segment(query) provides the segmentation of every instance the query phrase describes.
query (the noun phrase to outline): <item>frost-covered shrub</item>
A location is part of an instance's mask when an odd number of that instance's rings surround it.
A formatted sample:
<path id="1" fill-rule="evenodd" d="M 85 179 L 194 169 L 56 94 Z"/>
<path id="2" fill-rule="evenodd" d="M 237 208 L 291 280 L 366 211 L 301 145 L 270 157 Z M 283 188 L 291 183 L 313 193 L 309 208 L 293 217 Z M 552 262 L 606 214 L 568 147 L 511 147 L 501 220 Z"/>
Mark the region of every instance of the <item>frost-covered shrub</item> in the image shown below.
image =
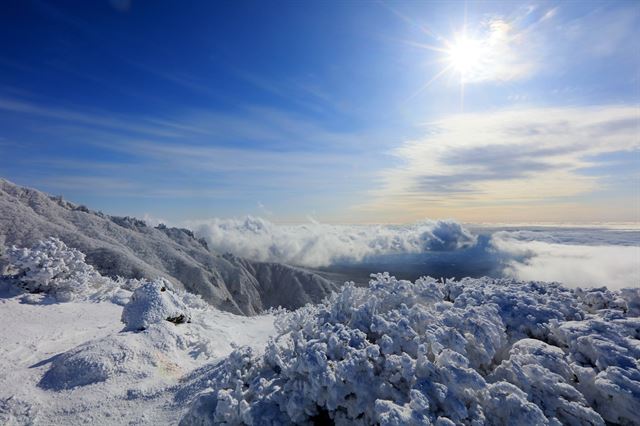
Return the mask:
<path id="1" fill-rule="evenodd" d="M 635 288 L 624 288 L 619 291 L 621 297 L 625 302 L 627 306 L 626 312 L 627 312 L 629 316 L 640 316 L 640 286 Z"/>
<path id="2" fill-rule="evenodd" d="M 7 249 L 6 256 L 9 263 L 8 269 L 16 283 L 27 291 L 34 293 L 47 293 L 53 295 L 60 301 L 69 301 L 79 297 L 83 297 L 91 291 L 104 284 L 109 280 L 101 276 L 92 266 L 85 263 L 85 254 L 75 249 L 67 247 L 61 240 L 52 237 L 38 243 L 31 248 L 17 248 L 13 246 Z"/>
<path id="3" fill-rule="evenodd" d="M 618 296 L 619 292 L 614 292 L 609 290 L 605 287 L 601 288 L 592 288 L 584 290 L 580 288 L 576 289 L 575 293 L 578 299 L 582 302 L 582 306 L 587 312 L 592 313 L 606 309 L 613 309 L 626 311 L 629 309 L 628 304 L 623 295 Z M 626 289 L 626 293 L 631 289 Z"/>
<path id="4" fill-rule="evenodd" d="M 147 328 L 152 324 L 162 321 L 169 321 L 177 324 L 190 322 L 191 316 L 189 309 L 180 296 L 176 294 L 170 282 L 162 278 L 160 278 L 154 281 L 145 282 L 136 289 L 131 296 L 129 301 L 124 307 L 121 321 L 125 323 L 128 330 L 143 330 Z"/>
<path id="5" fill-rule="evenodd" d="M 552 334 L 555 341 L 568 353 L 567 360 L 571 365 L 575 378 L 575 386 L 584 396 L 590 405 L 594 406 L 604 419 L 610 423 L 631 424 L 637 419 L 640 411 L 640 317 L 626 317 L 621 314 L 613 317 L 610 310 L 603 310 L 607 318 L 595 316 L 584 321 L 554 322 L 552 326 Z"/>
<path id="6" fill-rule="evenodd" d="M 450 281 L 444 286 L 448 299 L 454 301 L 454 306 L 464 309 L 474 306 L 484 306 L 488 304 L 493 304 L 500 310 L 500 316 L 504 323 L 505 329 L 511 340 L 516 340 L 528 337 L 545 340 L 549 337 L 549 320 L 581 320 L 585 314 L 573 291 L 555 283 L 527 282 L 511 280 L 501 280 L 497 281 L 487 278 L 476 279 L 466 278 L 459 281 Z"/>
<path id="7" fill-rule="evenodd" d="M 622 294 L 604 294 L 612 300 L 585 308 L 583 299 L 560 285 L 508 280 L 468 279 L 444 283 L 426 277 L 413 283 L 385 275 L 376 275 L 367 290 L 350 285 L 324 303 L 279 315 L 276 335 L 260 355 L 247 348 L 240 348 L 205 374 L 201 381 L 212 388 L 199 396 L 183 419 L 181 424 L 312 424 L 316 423 L 401 425 L 406 424 L 562 424 L 601 425 L 606 421 L 632 424 L 639 410 L 638 319 L 630 317 L 617 300 Z"/>
<path id="8" fill-rule="evenodd" d="M 604 424 L 603 420 L 593 409 L 589 407 L 585 398 L 574 386 L 574 375 L 569 364 L 565 359 L 565 354 L 560 348 L 552 346 L 541 341 L 532 339 L 522 339 L 513 345 L 508 359 L 502 362 L 490 376 L 491 381 L 497 382 L 504 381 L 514 384 L 526 394 L 529 401 L 534 403 L 541 408 L 547 418 L 559 420 L 563 424 Z"/>
<path id="9" fill-rule="evenodd" d="M 101 286 L 95 289 L 89 296 L 90 300 L 97 302 L 107 301 L 124 307 L 130 300 L 132 292 L 143 284 L 146 280 L 142 279 L 128 278 L 124 278 L 119 276 L 113 279 L 105 279 Z"/>

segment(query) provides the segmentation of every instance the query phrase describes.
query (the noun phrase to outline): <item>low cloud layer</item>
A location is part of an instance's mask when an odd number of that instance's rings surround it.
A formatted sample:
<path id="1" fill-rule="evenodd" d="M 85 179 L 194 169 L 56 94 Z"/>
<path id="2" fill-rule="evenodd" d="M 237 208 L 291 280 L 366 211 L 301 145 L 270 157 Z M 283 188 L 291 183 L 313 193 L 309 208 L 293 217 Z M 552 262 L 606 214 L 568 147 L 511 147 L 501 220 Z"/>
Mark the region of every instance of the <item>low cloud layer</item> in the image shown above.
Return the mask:
<path id="1" fill-rule="evenodd" d="M 640 247 L 625 245 L 582 245 L 553 243 L 531 240 L 522 240 L 507 232 L 500 232 L 492 237 L 491 244 L 496 251 L 497 259 L 504 265 L 502 271 L 504 275 L 524 280 L 557 281 L 571 287 L 600 287 L 605 286 L 611 289 L 640 286 Z"/>
<path id="2" fill-rule="evenodd" d="M 477 228 L 473 232 L 454 221 L 424 221 L 408 225 L 369 225 L 355 226 L 312 223 L 301 225 L 276 225 L 262 218 L 247 217 L 243 219 L 215 219 L 187 224 L 198 234 L 205 237 L 212 248 L 219 252 L 229 252 L 255 260 L 281 262 L 305 267 L 334 269 L 358 274 L 389 271 L 401 278 L 413 279 L 420 275 L 456 277 L 489 275 L 511 277 L 526 280 L 557 281 L 572 287 L 593 287 L 606 286 L 610 288 L 634 287 L 640 285 L 640 246 L 637 242 L 640 230 L 626 230 L 586 228 L 534 228 L 513 230 L 487 229 Z"/>
<path id="3" fill-rule="evenodd" d="M 205 237 L 213 249 L 222 252 L 229 252 L 256 260 L 280 262 L 309 267 L 325 267 L 340 262 L 358 262 L 368 257 L 388 254 L 419 253 L 431 251 L 456 250 L 474 245 L 477 237 L 455 221 L 426 221 L 406 226 L 363 226 L 329 225 L 314 223 L 295 226 L 276 225 L 262 218 L 248 217 L 244 219 L 213 219 L 203 222 L 189 224 L 197 233 Z"/>

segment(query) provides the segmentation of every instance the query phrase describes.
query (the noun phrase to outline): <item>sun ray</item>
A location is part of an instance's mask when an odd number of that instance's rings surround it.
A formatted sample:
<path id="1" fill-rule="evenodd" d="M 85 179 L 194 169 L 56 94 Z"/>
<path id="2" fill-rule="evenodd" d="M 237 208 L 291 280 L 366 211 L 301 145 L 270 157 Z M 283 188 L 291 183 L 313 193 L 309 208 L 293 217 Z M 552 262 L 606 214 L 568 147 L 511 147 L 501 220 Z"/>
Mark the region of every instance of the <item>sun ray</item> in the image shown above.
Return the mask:
<path id="1" fill-rule="evenodd" d="M 439 72 L 434 76 L 425 84 L 415 92 L 406 99 L 405 102 L 407 102 L 412 99 L 414 98 L 423 91 L 427 89 L 430 85 L 448 72 L 452 67 L 451 65 L 448 65 L 445 67 Z"/>
<path id="2" fill-rule="evenodd" d="M 402 40 L 402 43 L 415 47 L 425 49 L 442 53 L 447 53 L 448 49 L 446 46 L 440 46 L 423 43 L 421 43 L 409 40 Z"/>

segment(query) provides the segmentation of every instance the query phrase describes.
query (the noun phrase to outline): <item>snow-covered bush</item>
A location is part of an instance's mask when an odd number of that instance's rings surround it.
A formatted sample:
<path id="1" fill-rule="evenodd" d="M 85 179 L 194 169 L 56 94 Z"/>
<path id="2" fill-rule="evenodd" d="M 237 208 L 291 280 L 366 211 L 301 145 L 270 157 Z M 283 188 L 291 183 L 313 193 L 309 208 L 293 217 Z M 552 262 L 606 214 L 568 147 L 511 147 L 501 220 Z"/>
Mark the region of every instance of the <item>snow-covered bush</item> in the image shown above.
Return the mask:
<path id="1" fill-rule="evenodd" d="M 143 330 L 147 328 L 152 324 L 162 321 L 169 321 L 177 324 L 190 322 L 191 316 L 189 309 L 179 294 L 176 294 L 170 282 L 162 278 L 160 278 L 154 281 L 145 282 L 136 289 L 131 296 L 129 301 L 124 307 L 121 321 L 125 323 L 128 330 Z"/>
<path id="2" fill-rule="evenodd" d="M 94 291 L 88 295 L 88 299 L 95 302 L 100 302 L 107 301 L 124 307 L 129 302 L 132 292 L 146 282 L 146 279 L 125 278 L 118 276 L 114 278 L 104 278 L 102 285 L 94 289 Z"/>
<path id="3" fill-rule="evenodd" d="M 564 352 L 559 348 L 536 339 L 522 339 L 514 344 L 510 352 L 509 358 L 501 363 L 490 376 L 491 381 L 498 382 L 502 381 L 514 384 L 526 394 L 528 399 L 542 409 L 547 418 L 559 420 L 563 424 L 604 424 L 601 417 L 589 406 L 584 396 L 575 386 L 573 373 L 570 365 L 565 359 Z"/>
<path id="4" fill-rule="evenodd" d="M 638 319 L 628 315 L 629 294 L 602 293 L 611 300 L 598 304 L 559 285 L 507 280 L 477 279 L 441 282 L 427 277 L 412 283 L 381 274 L 374 277 L 367 290 L 350 285 L 324 303 L 279 315 L 276 335 L 260 355 L 247 348 L 239 348 L 221 363 L 208 370 L 201 381 L 212 388 L 199 396 L 183 419 L 181 424 L 312 424 L 316 423 L 401 425 L 406 424 L 561 424 L 602 425 L 606 421 L 631 425 L 640 411 L 640 374 L 638 370 Z"/>
<path id="5" fill-rule="evenodd" d="M 7 249 L 6 256 L 9 264 L 8 269 L 12 277 L 19 286 L 32 293 L 47 293 L 53 295 L 60 301 L 69 301 L 85 295 L 108 282 L 107 278 L 102 277 L 92 266 L 85 263 L 85 255 L 76 249 L 67 247 L 61 240 L 51 237 L 34 245 L 30 248 L 17 248 L 13 246 Z"/>
<path id="6" fill-rule="evenodd" d="M 6 264 L 3 273 L 7 281 L 33 294 L 28 300 L 37 301 L 40 294 L 53 295 L 60 303 L 75 300 L 107 301 L 124 306 L 130 301 L 132 293 L 149 282 L 145 279 L 116 277 L 112 278 L 102 276 L 94 267 L 86 263 L 84 253 L 69 247 L 59 239 L 51 237 L 34 245 L 30 248 L 18 248 L 14 246 L 7 248 L 3 260 Z M 143 305 L 134 304 L 129 308 L 140 307 L 139 314 L 149 316 L 158 303 L 180 306 L 183 302 L 190 306 L 201 308 L 208 306 L 200 296 L 194 294 L 182 292 L 178 295 L 174 294 L 163 297 L 158 296 L 159 302 L 141 292 L 138 297 Z M 171 283 L 161 278 L 157 280 L 161 287 L 172 289 Z M 143 307 L 144 303 L 150 306 Z"/>
<path id="7" fill-rule="evenodd" d="M 575 386 L 592 406 L 597 407 L 598 411 L 607 422 L 621 424 L 631 424 L 634 418 L 637 422 L 640 406 L 640 317 L 627 317 L 620 312 L 607 309 L 602 312 L 603 316 L 593 316 L 584 321 L 552 322 L 552 340 L 568 352 L 567 361 L 571 363 L 572 370 L 575 377 Z"/>

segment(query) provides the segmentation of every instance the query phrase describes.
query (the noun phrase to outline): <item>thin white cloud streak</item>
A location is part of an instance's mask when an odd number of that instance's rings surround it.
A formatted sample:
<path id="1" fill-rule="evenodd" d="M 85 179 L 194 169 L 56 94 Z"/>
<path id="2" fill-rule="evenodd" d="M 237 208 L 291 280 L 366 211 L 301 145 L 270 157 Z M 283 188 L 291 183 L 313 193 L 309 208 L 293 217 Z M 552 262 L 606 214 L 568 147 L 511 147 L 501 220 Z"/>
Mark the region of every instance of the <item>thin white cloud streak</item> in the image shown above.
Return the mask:
<path id="1" fill-rule="evenodd" d="M 637 27 L 640 22 L 640 9 L 630 1 L 627 7 L 610 8 L 605 3 L 600 7 L 592 9 L 588 14 L 563 22 L 555 22 L 547 30 L 550 41 L 564 42 L 564 47 L 568 54 L 568 58 L 574 58 L 582 54 L 592 57 L 602 58 L 616 54 L 631 54 L 634 50 L 637 54 L 637 42 L 634 42 L 637 32 Z"/>
<path id="2" fill-rule="evenodd" d="M 276 225 L 264 219 L 247 216 L 245 219 L 226 219 L 214 218 L 209 220 L 189 222 L 185 223 L 199 235 L 204 236 L 211 248 L 219 252 L 230 252 L 253 260 L 281 262 L 295 265 L 311 267 L 322 267 L 331 265 L 337 262 L 359 262 L 369 256 L 388 254 L 417 253 L 442 250 L 455 250 L 475 244 L 476 238 L 462 226 L 452 221 L 427 221 L 405 226 L 354 226 L 311 223 L 303 225 Z"/>
<path id="3" fill-rule="evenodd" d="M 354 197 L 366 189 L 367 177 L 373 178 L 373 171 L 361 168 L 360 164 L 365 157 L 355 160 L 351 157 L 332 153 L 317 153 L 301 151 L 277 151 L 163 143 L 155 143 L 144 141 L 131 141 L 127 144 L 115 145 L 105 145 L 105 148 L 121 151 L 140 158 L 143 163 L 150 164 L 153 173 L 163 173 L 170 170 L 174 177 L 168 184 L 172 186 L 172 193 L 179 197 L 192 193 L 193 185 L 214 187 L 219 191 L 223 190 L 258 196 L 264 190 L 285 194 L 295 191 L 302 191 L 308 194 L 314 190 L 316 195 L 323 193 L 331 193 L 335 195 L 352 193 Z M 175 177 L 194 172 L 199 172 L 197 179 L 184 179 L 185 186 L 180 186 L 180 180 Z M 151 188 L 151 192 L 158 194 L 158 188 Z M 345 181 L 351 182 L 348 186 L 343 185 Z"/>
<path id="4" fill-rule="evenodd" d="M 271 80 L 262 75 L 252 73 L 234 67 L 234 75 L 254 87 L 311 111 L 321 112 L 334 111 L 344 114 L 353 114 L 355 110 L 347 107 L 343 101 L 339 101 L 327 92 L 312 84 L 313 78 L 307 75 L 302 81 L 294 80 L 289 80 L 277 82 Z"/>
<path id="5" fill-rule="evenodd" d="M 316 121 L 276 109 L 248 106 L 233 114 L 214 111 L 194 110 L 169 119 L 160 116 L 124 117 L 103 112 L 83 112 L 56 107 L 51 107 L 17 99 L 0 97 L 0 109 L 18 114 L 26 119 L 35 139 L 45 134 L 47 138 L 60 138 L 67 147 L 92 145 L 106 151 L 128 154 L 120 165 L 112 161 L 108 166 L 118 173 L 118 181 L 130 181 L 130 189 L 145 196 L 160 197 L 253 197 L 273 203 L 272 195 L 298 193 L 305 190 L 307 194 L 352 193 L 354 200 L 372 176 L 372 169 L 363 167 L 373 155 L 356 147 L 371 139 L 355 133 L 330 131 Z M 39 158 L 37 153 L 17 160 L 55 168 L 57 179 L 46 186 L 54 190 L 81 189 L 71 181 L 103 181 L 107 184 L 94 188 L 102 193 L 115 187 L 106 175 L 105 164 L 84 161 L 74 163 L 71 159 Z M 21 175 L 33 181 L 40 173 L 32 168 Z M 130 195 L 123 186 L 121 195 Z M 344 151 L 360 151 L 357 156 Z M 29 145 L 28 140 L 23 146 L 26 151 Z"/>
<path id="6" fill-rule="evenodd" d="M 382 186 L 372 193 L 374 202 L 364 208 L 381 210 L 409 206 L 424 213 L 435 207 L 449 207 L 451 216 L 456 216 L 456 206 L 519 205 L 532 202 L 541 203 L 562 197 L 570 197 L 589 193 L 601 188 L 598 177 L 581 174 L 579 169 L 594 165 L 588 158 L 605 153 L 640 149 L 640 111 L 636 106 L 613 106 L 595 107 L 535 108 L 454 115 L 427 124 L 426 136 L 421 139 L 405 142 L 392 153 L 401 163 L 380 172 Z"/>
<path id="7" fill-rule="evenodd" d="M 633 41 L 640 18 L 640 10 L 636 7 L 621 7 L 611 8 L 604 4 L 599 7 L 592 8 L 591 12 L 580 16 L 574 16 L 561 5 L 553 8 L 537 7 L 524 7 L 508 17 L 494 16 L 482 23 L 484 49 L 485 73 L 477 75 L 473 82 L 514 80 L 526 78 L 538 74 L 554 75 L 565 72 L 571 64 L 584 63 L 595 58 L 600 59 L 614 55 L 625 55 L 636 49 Z"/>
<path id="8" fill-rule="evenodd" d="M 107 195 L 131 199 L 172 199 L 181 201 L 185 199 L 196 199 L 219 198 L 227 200 L 236 199 L 242 199 L 237 190 L 232 190 L 224 188 L 189 188 L 187 183 L 184 183 L 184 187 L 168 188 L 156 183 L 140 182 L 133 179 L 118 178 L 106 176 L 80 175 L 58 175 L 53 179 L 49 175 L 43 176 L 36 174 L 27 174 L 20 183 L 39 188 L 48 192 L 62 195 L 68 197 L 76 198 L 80 195 L 103 196 Z"/>
<path id="9" fill-rule="evenodd" d="M 81 124 L 101 127 L 121 131 L 148 135 L 158 137 L 175 137 L 179 135 L 175 132 L 152 125 L 146 126 L 133 123 L 127 120 L 102 113 L 91 114 L 58 107 L 44 107 L 37 104 L 11 98 L 0 98 L 0 110 L 3 110 L 15 113 L 32 115 Z"/>
<path id="10" fill-rule="evenodd" d="M 303 171 L 315 167 L 330 166 L 348 166 L 350 162 L 342 156 L 335 154 L 319 154 L 300 151 L 283 151 L 285 152 L 253 149 L 238 149 L 234 148 L 157 143 L 138 141 L 116 148 L 140 156 L 145 156 L 168 161 L 185 166 L 212 171 L 236 171 L 242 173 L 256 171 L 261 172 L 286 173 Z"/>
<path id="11" fill-rule="evenodd" d="M 117 115 L 104 111 L 82 112 L 66 108 L 45 106 L 20 99 L 0 96 L 0 110 L 29 116 L 50 118 L 71 127 L 75 124 L 77 132 L 86 126 L 93 126 L 90 130 L 99 133 L 101 128 L 126 134 L 133 138 L 145 137 L 164 140 L 180 140 L 188 145 L 195 142 L 221 145 L 227 143 L 266 146 L 271 148 L 294 149 L 318 152 L 339 148 L 343 150 L 363 148 L 377 138 L 367 135 L 350 132 L 335 132 L 327 129 L 319 123 L 300 115 L 268 107 L 248 106 L 240 108 L 234 113 L 193 109 L 182 112 L 178 117 L 167 118 L 162 116 L 139 116 L 134 118 Z M 120 133 L 119 140 L 124 137 Z"/>
<path id="12" fill-rule="evenodd" d="M 500 233 L 492 238 L 492 245 L 500 257 L 505 259 L 504 274 L 521 280 L 557 281 L 571 287 L 600 287 L 605 286 L 611 289 L 640 286 L 640 246 L 621 246 L 607 245 L 597 246 L 566 244 L 557 244 L 540 241 L 523 241 L 510 237 L 508 233 Z"/>

